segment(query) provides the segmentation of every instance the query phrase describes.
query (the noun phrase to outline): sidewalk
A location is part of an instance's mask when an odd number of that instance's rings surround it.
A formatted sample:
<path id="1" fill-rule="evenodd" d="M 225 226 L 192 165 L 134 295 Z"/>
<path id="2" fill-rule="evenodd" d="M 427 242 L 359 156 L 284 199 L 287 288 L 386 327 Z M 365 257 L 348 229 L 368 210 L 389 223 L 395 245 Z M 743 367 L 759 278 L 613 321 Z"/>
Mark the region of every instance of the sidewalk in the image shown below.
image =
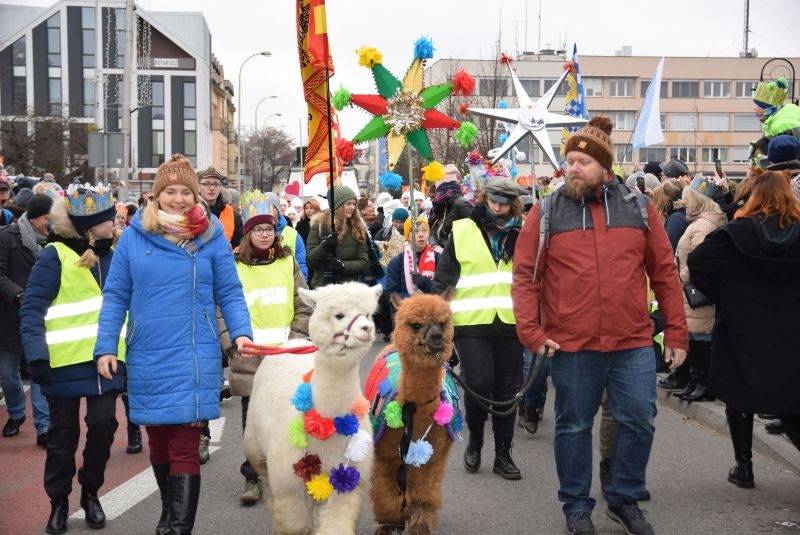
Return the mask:
<path id="1" fill-rule="evenodd" d="M 724 404 L 718 401 L 689 403 L 672 396 L 669 392 L 658 388 L 658 403 L 675 411 L 705 427 L 725 437 L 729 437 Z M 766 422 L 756 416 L 754 420 L 753 439 L 753 451 L 778 463 L 796 474 L 800 476 L 800 453 L 784 435 L 772 435 L 766 432 L 764 426 Z M 733 452 L 731 448 L 730 455 L 733 463 Z"/>

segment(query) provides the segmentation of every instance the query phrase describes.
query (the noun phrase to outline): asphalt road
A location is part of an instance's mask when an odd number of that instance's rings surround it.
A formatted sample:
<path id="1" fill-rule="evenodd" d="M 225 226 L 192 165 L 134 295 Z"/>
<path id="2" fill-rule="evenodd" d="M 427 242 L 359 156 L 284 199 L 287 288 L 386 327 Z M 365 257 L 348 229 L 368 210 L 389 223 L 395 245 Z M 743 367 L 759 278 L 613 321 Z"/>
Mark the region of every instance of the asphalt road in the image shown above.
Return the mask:
<path id="1" fill-rule="evenodd" d="M 762 457 L 755 458 L 756 490 L 739 489 L 726 481 L 727 472 L 733 460 L 729 440 L 687 421 L 671 410 L 660 408 L 656 423 L 655 443 L 648 472 L 648 487 L 653 496 L 652 502 L 640 504 L 659 534 L 800 534 L 800 477 Z M 451 535 L 492 534 L 559 534 L 565 532 L 560 506 L 556 498 L 557 484 L 553 454 L 553 408 L 550 400 L 539 432 L 532 437 L 518 428 L 512 455 L 523 472 L 523 480 L 514 482 L 505 481 L 490 472 L 493 455 L 490 439 L 484 451 L 484 465 L 478 474 L 468 475 L 461 466 L 465 441 L 458 442 L 452 450 L 444 486 L 444 506 L 440 516 L 439 533 Z M 238 497 L 244 486 L 239 467 L 244 458 L 241 446 L 240 404 L 237 397 L 223 402 L 223 419 L 215 424 L 213 447 L 217 447 L 202 472 L 203 484 L 195 534 L 270 533 L 267 509 L 263 502 L 248 508 L 240 506 Z M 154 484 L 148 484 L 149 474 L 138 471 L 122 484 L 113 472 L 146 465 L 146 453 L 129 456 L 115 449 L 107 476 L 117 487 L 104 487 L 106 510 L 113 509 L 118 516 L 109 521 L 102 533 L 126 535 L 152 533 L 160 511 L 160 502 Z M 6 506 L 0 519 L 0 533 L 8 534 L 44 532 L 20 527 L 35 514 L 41 527 L 47 519 L 42 507 L 27 509 L 22 505 L 11 510 Z M 600 497 L 593 518 L 600 534 L 624 533 L 619 526 L 606 517 L 604 503 Z M 372 533 L 374 527 L 368 500 L 362 512 L 358 534 Z M 70 533 L 94 533 L 77 517 L 70 520 Z M 12 482 L 0 483 L 0 502 L 13 498 Z M 372 359 L 367 357 L 362 366 L 364 376 Z M 7 466 L 0 448 L 0 467 Z M 594 495 L 599 497 L 599 487 L 595 477 Z M 77 508 L 77 492 L 73 492 L 73 507 Z M 124 439 L 124 424 L 117 433 Z M 372 356 L 381 347 L 376 344 Z"/>

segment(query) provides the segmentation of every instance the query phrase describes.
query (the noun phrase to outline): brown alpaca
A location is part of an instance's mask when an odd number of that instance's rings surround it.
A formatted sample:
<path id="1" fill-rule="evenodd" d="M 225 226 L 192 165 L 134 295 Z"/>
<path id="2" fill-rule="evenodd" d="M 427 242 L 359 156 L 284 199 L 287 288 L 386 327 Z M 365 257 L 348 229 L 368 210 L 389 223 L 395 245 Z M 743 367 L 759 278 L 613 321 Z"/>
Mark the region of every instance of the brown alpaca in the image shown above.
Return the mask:
<path id="1" fill-rule="evenodd" d="M 446 299 L 433 295 L 418 294 L 401 302 L 395 294 L 391 301 L 397 309 L 392 343 L 398 352 L 402 369 L 397 386 L 397 401 L 402 407 L 411 401 L 416 407 L 410 440 L 420 439 L 431 426 L 426 438 L 433 448 L 433 454 L 428 462 L 419 467 L 407 465 L 407 487 L 404 497 L 398 486 L 397 478 L 401 463 L 399 452 L 404 429 L 386 426 L 384 434 L 376 443 L 371 498 L 377 526 L 376 535 L 388 535 L 407 527 L 409 535 L 421 535 L 431 533 L 437 527 L 439 510 L 442 504 L 441 488 L 448 456 L 452 441 L 447 426 L 434 424 L 433 415 L 439 405 L 444 375 L 442 363 L 448 361 L 453 351 L 453 328 L 451 311 Z"/>

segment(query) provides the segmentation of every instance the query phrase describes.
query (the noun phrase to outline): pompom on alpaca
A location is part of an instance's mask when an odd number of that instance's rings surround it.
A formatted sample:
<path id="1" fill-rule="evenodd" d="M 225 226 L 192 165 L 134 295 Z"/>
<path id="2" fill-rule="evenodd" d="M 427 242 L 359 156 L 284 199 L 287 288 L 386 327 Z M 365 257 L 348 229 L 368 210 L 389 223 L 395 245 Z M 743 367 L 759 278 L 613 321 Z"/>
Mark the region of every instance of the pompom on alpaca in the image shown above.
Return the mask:
<path id="1" fill-rule="evenodd" d="M 371 288 L 358 282 L 324 287 L 314 291 L 300 289 L 300 297 L 314 309 L 309 322 L 310 339 L 318 350 L 312 354 L 289 354 L 273 356 L 263 360 L 254 378 L 244 440 L 245 453 L 266 487 L 273 534 L 315 533 L 321 535 L 354 534 L 368 483 L 371 478 L 373 454 L 371 429 L 359 381 L 359 362 L 372 346 L 375 329 L 371 318 L 376 309 L 381 287 Z M 308 345 L 307 341 L 290 341 L 285 347 Z"/>
<path id="2" fill-rule="evenodd" d="M 430 533 L 435 531 L 442 502 L 442 484 L 450 447 L 460 428 L 461 417 L 458 412 L 458 391 L 454 382 L 446 376 L 442 365 L 450 359 L 453 349 L 453 325 L 449 302 L 450 291 L 443 298 L 435 295 L 417 294 L 403 301 L 392 295 L 392 303 L 397 309 L 393 342 L 378 358 L 367 380 L 366 396 L 374 402 L 373 425 L 375 436 L 375 466 L 373 472 L 371 496 L 378 534 L 389 534 L 398 526 L 405 526 L 409 533 Z M 406 429 L 410 429 L 412 439 L 406 451 L 402 451 L 401 439 Z M 398 487 L 398 481 L 407 481 L 405 489 Z M 439 403 L 428 403 L 432 399 L 440 399 Z M 413 404 L 415 410 L 405 410 Z"/>

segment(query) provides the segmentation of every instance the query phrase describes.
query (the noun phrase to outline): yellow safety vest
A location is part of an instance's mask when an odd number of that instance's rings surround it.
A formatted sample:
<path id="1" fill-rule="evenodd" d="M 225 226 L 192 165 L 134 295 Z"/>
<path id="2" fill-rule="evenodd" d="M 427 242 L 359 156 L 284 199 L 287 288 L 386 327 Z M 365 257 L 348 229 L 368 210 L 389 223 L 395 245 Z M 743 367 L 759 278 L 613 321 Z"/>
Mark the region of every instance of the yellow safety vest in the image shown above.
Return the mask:
<path id="1" fill-rule="evenodd" d="M 454 326 L 459 326 L 492 324 L 496 314 L 504 324 L 515 324 L 511 294 L 513 263 L 508 261 L 502 261 L 496 264 L 480 230 L 472 219 L 461 219 L 453 223 L 452 234 L 454 242 L 456 258 L 460 266 L 460 275 L 451 305 Z"/>
<path id="2" fill-rule="evenodd" d="M 50 356 L 50 367 L 55 368 L 92 361 L 98 327 L 99 312 L 102 305 L 102 292 L 89 268 L 79 265 L 80 256 L 65 244 L 58 242 L 47 245 L 56 249 L 61 265 L 61 271 L 59 291 L 49 308 L 45 317 L 46 339 Z M 119 360 L 125 361 L 125 349 L 124 338 L 127 330 L 123 324 L 117 356 Z"/>
<path id="3" fill-rule="evenodd" d="M 292 227 L 287 224 L 281 231 L 281 236 L 283 245 L 288 246 L 292 252 L 292 256 L 295 256 L 296 252 L 296 243 L 298 235 L 297 231 Z"/>
<path id="4" fill-rule="evenodd" d="M 289 337 L 290 327 L 294 318 L 294 291 L 295 287 L 294 266 L 294 258 L 287 256 L 265 265 L 248 265 L 237 261 L 236 267 L 242 286 L 251 321 L 254 342 L 263 345 L 278 345 L 287 341 Z"/>

